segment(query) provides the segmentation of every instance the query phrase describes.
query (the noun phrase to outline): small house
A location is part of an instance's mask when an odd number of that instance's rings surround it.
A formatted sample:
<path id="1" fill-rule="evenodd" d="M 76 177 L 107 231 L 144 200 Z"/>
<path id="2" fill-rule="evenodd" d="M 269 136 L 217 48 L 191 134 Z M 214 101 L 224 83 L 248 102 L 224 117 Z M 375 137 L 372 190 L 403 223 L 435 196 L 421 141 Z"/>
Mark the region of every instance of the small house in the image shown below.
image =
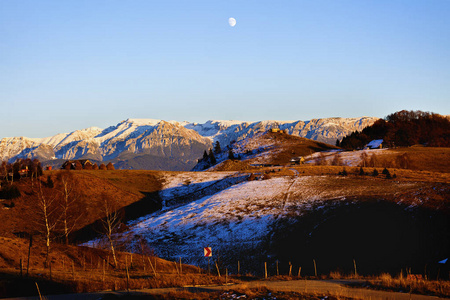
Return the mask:
<path id="1" fill-rule="evenodd" d="M 377 140 L 373 140 L 367 144 L 364 148 L 365 149 L 381 149 L 383 148 L 382 143 L 383 143 L 383 139 L 379 139 Z"/>
<path id="2" fill-rule="evenodd" d="M 276 133 L 280 132 L 280 129 L 278 128 L 272 128 L 270 131 L 270 132 L 275 133 Z"/>
<path id="3" fill-rule="evenodd" d="M 290 160 L 291 165 L 299 165 L 304 163 L 305 159 L 301 156 L 299 157 L 295 157 Z"/>

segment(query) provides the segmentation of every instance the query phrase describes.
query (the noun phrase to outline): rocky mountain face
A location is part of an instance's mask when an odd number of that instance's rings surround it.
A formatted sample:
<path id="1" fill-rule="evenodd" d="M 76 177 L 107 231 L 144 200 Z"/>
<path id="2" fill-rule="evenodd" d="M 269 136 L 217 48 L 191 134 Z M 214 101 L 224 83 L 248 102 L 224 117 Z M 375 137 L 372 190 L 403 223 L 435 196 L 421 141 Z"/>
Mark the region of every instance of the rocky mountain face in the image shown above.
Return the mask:
<path id="1" fill-rule="evenodd" d="M 313 119 L 309 121 L 275 121 L 271 120 L 254 122 L 230 121 L 208 121 L 204 124 L 192 123 L 187 124 L 185 127 L 197 131 L 200 135 L 208 137 L 216 141 L 218 140 L 222 145 L 226 145 L 233 141 L 239 141 L 252 136 L 257 133 L 264 132 L 272 128 L 279 128 L 286 131 L 292 135 L 303 137 L 334 145 L 337 139 L 341 140 L 345 136 L 355 131 L 360 131 L 366 127 L 371 125 L 379 118 L 369 117 L 363 117 L 359 118 L 333 118 Z"/>
<path id="2" fill-rule="evenodd" d="M 4 138 L 0 140 L 0 159 L 14 161 L 19 158 L 37 158 L 47 164 L 58 163 L 62 160 L 77 159 L 89 159 L 95 161 L 112 161 L 118 168 L 180 170 L 189 170 L 194 166 L 205 150 L 209 149 L 215 141 L 219 141 L 221 145 L 227 145 L 234 141 L 239 141 L 276 127 L 286 131 L 290 134 L 332 144 L 353 131 L 359 131 L 375 122 L 377 118 L 364 117 L 360 118 L 338 118 L 316 119 L 308 121 L 264 121 L 256 122 L 230 121 L 208 121 L 204 124 L 148 119 L 129 119 L 118 124 L 104 129 L 93 127 L 68 133 L 40 139 L 22 137 Z"/>

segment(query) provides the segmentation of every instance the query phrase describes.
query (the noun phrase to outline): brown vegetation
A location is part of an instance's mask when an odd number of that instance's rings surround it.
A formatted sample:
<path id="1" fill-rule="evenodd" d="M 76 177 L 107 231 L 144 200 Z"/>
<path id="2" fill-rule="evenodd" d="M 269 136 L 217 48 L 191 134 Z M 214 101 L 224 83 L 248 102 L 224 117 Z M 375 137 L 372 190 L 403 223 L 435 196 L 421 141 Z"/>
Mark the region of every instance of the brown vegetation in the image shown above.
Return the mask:
<path id="1" fill-rule="evenodd" d="M 438 114 L 419 111 L 409 111 L 403 110 L 387 116 L 384 120 L 380 119 L 370 126 L 362 130 L 362 132 L 355 132 L 343 138 L 340 144 L 341 147 L 349 150 L 353 149 L 362 148 L 373 139 L 383 139 L 385 144 L 389 147 L 395 147 L 399 146 L 404 147 L 419 144 L 435 147 L 450 147 L 450 120 L 447 118 Z"/>
<path id="2" fill-rule="evenodd" d="M 0 295 L 9 297 L 16 296 L 37 295 L 34 281 L 43 282 L 41 289 L 41 294 L 84 292 L 107 290 L 119 290 L 206 284 L 220 283 L 218 277 L 205 275 L 205 271 L 192 266 L 166 261 L 153 256 L 146 256 L 121 252 L 117 252 L 117 268 L 113 268 L 113 259 L 109 251 L 92 248 L 55 244 L 49 258 L 49 267 L 45 268 L 45 258 L 46 249 L 45 244 L 38 240 L 33 242 L 30 253 L 30 266 L 28 271 L 26 265 L 29 244 L 26 239 L 0 237 L 0 291 Z M 49 281 L 54 283 L 49 285 Z"/>
<path id="3" fill-rule="evenodd" d="M 362 284 L 367 288 L 399 292 L 400 291 L 405 292 L 409 292 L 414 294 L 433 295 L 439 297 L 450 297 L 450 282 L 441 280 L 428 280 L 420 275 L 421 276 L 407 276 L 401 273 L 397 277 L 393 277 L 388 273 L 369 279 Z M 415 279 L 418 277 L 420 279 Z"/>

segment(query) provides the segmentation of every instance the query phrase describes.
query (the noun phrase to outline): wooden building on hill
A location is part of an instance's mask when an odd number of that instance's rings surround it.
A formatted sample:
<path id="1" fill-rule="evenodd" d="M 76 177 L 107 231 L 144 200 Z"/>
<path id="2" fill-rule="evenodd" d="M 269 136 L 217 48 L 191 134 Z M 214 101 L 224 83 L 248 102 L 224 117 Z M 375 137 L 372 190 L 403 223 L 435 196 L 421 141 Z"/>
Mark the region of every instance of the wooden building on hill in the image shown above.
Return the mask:
<path id="1" fill-rule="evenodd" d="M 305 159 L 301 156 L 299 157 L 295 157 L 290 160 L 291 165 L 299 165 L 304 163 Z"/>
<path id="2" fill-rule="evenodd" d="M 383 139 L 379 139 L 377 140 L 373 140 L 367 144 L 364 148 L 365 149 L 382 149 L 383 147 Z"/>
<path id="3" fill-rule="evenodd" d="M 87 167 L 85 166 L 90 166 L 94 165 L 87 159 L 84 159 L 82 160 L 68 160 L 62 164 L 61 169 L 71 170 L 84 169 Z"/>

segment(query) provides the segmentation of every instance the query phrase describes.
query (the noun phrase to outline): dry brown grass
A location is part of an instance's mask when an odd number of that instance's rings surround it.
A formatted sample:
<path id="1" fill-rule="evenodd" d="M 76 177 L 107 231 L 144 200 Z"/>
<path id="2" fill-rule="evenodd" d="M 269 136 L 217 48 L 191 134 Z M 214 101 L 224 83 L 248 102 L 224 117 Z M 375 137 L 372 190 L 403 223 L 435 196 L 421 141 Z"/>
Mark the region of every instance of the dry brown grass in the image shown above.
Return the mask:
<path id="1" fill-rule="evenodd" d="M 393 291 L 397 291 L 408 292 L 415 294 L 434 295 L 440 297 L 450 297 L 450 282 L 441 280 L 438 281 L 434 280 L 410 280 L 403 276 L 400 276 L 395 278 L 388 274 L 383 274 L 375 278 L 368 280 L 367 283 L 369 288 L 385 290 Z"/>
<path id="2" fill-rule="evenodd" d="M 177 172 L 154 171 L 144 170 L 108 170 L 104 171 L 84 170 L 75 172 L 79 174 L 105 180 L 111 184 L 125 191 L 136 194 L 144 192 L 154 192 L 160 190 L 163 182 L 164 174 L 179 173 Z"/>
<path id="3" fill-rule="evenodd" d="M 409 163 L 408 164 L 407 169 L 435 172 L 450 173 L 450 148 L 440 147 L 431 147 L 415 146 L 413 147 L 401 148 L 393 149 L 388 151 L 387 159 L 389 159 L 394 162 L 393 167 L 400 167 L 397 162 L 399 156 L 405 154 L 407 155 Z"/>
<path id="4" fill-rule="evenodd" d="M 152 288 L 171 287 L 190 285 L 221 284 L 226 279 L 208 275 L 202 270 L 193 266 L 172 262 L 155 257 L 121 252 L 117 255 L 118 267 L 114 268 L 112 264 L 112 258 L 109 252 L 104 250 L 85 247 L 69 246 L 54 243 L 50 256 L 51 268 L 44 268 L 45 256 L 45 246 L 41 241 L 35 240 L 31 249 L 29 276 L 33 281 L 26 278 L 27 268 L 28 240 L 15 238 L 0 238 L 0 291 L 11 296 L 18 296 L 17 291 L 7 289 L 16 285 L 23 286 L 25 291 L 35 292 L 33 280 L 45 280 L 53 283 L 48 291 L 43 287 L 42 293 L 47 294 L 54 292 L 55 284 L 59 286 L 61 292 L 91 292 L 105 290 L 118 290 Z M 22 260 L 22 273 L 20 268 Z"/>

